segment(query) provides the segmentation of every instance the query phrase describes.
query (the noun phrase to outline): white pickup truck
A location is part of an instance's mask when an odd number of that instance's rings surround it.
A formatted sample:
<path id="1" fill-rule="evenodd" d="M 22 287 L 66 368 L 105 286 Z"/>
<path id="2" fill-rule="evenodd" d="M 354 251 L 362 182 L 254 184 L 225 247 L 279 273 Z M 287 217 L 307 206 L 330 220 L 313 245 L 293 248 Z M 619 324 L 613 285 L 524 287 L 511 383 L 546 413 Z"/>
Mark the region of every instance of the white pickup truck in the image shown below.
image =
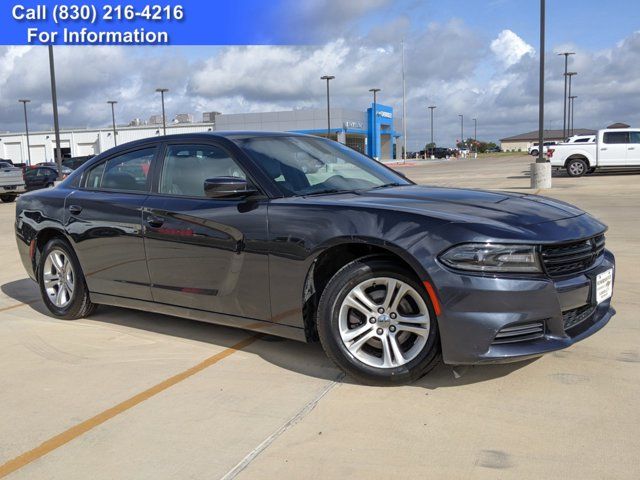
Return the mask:
<path id="1" fill-rule="evenodd" d="M 10 163 L 5 161 L 0 161 L 0 200 L 4 203 L 13 202 L 20 193 L 24 193 L 26 189 L 22 169 L 14 166 Z"/>
<path id="2" fill-rule="evenodd" d="M 640 168 L 640 128 L 621 128 L 619 129 L 603 129 L 598 131 L 595 142 L 585 143 L 567 143 L 559 144 L 549 148 L 547 155 L 554 170 L 565 169 L 570 176 L 576 177 L 602 169 Z"/>

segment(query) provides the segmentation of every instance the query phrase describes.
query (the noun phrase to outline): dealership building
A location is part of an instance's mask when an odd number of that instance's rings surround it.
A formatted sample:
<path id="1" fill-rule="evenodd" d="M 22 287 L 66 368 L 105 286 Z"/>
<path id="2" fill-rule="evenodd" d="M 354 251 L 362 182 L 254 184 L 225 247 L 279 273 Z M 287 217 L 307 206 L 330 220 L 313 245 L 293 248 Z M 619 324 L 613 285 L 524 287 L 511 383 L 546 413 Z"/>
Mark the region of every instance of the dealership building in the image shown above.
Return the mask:
<path id="1" fill-rule="evenodd" d="M 177 115 L 173 122 L 167 123 L 167 134 L 225 131 L 277 131 L 302 133 L 331 138 L 380 160 L 392 159 L 402 155 L 398 140 L 400 136 L 392 107 L 380 104 L 372 105 L 365 112 L 333 107 L 330 112 L 331 127 L 328 133 L 327 109 L 305 109 L 275 112 L 238 114 L 223 114 L 210 111 L 202 115 L 203 122 L 193 122 L 193 116 L 188 114 Z M 112 147 L 136 140 L 163 135 L 162 116 L 153 115 L 144 126 L 134 120 L 129 126 L 116 126 L 117 135 L 114 140 L 113 128 L 79 129 L 60 130 L 60 140 L 63 157 L 74 157 L 99 154 Z M 0 158 L 9 159 L 16 163 L 26 163 L 28 158 L 26 133 L 0 133 Z M 55 159 L 55 135 L 53 131 L 43 132 L 30 132 L 29 140 L 32 165 Z"/>

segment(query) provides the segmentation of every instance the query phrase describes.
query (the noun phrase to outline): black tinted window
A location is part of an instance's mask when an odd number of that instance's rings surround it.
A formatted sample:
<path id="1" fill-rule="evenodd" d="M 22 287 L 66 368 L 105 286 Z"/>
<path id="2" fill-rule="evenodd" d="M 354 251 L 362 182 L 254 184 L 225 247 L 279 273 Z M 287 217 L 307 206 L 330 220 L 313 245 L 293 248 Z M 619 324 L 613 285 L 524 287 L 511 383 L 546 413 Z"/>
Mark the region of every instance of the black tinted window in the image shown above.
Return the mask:
<path id="1" fill-rule="evenodd" d="M 128 191 L 148 191 L 148 177 L 150 168 L 156 149 L 154 147 L 126 153 L 112 158 L 98 165 L 89 171 L 85 185 L 86 188 Z"/>
<path id="2" fill-rule="evenodd" d="M 621 144 L 629 142 L 629 136 L 628 132 L 605 132 L 603 138 L 604 143 L 611 144 Z"/>
<path id="3" fill-rule="evenodd" d="M 634 132 L 629 132 L 630 138 L 629 144 L 630 143 L 640 143 L 640 131 L 632 131 Z"/>
<path id="4" fill-rule="evenodd" d="M 205 180 L 220 177 L 236 177 L 246 179 L 245 174 L 233 158 L 222 148 L 211 145 L 173 145 L 168 147 L 163 166 L 159 192 L 162 193 L 182 196 L 205 197 L 204 186 Z"/>

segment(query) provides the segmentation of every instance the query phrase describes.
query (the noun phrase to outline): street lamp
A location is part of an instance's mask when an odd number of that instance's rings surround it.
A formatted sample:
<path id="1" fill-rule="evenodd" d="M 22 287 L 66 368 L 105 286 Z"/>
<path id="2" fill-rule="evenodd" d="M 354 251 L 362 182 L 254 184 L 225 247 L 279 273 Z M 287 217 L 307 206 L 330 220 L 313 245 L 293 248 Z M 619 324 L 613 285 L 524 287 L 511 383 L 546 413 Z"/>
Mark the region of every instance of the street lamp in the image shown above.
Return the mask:
<path id="1" fill-rule="evenodd" d="M 475 118 L 473 118 L 474 126 L 474 151 L 477 152 L 477 119 Z"/>
<path id="2" fill-rule="evenodd" d="M 26 136 L 27 145 L 28 161 L 28 166 L 32 166 L 31 165 L 30 142 L 28 124 L 27 109 L 26 104 L 31 102 L 31 100 L 27 99 L 19 99 L 18 101 L 22 103 L 23 103 L 24 111 L 24 116 Z"/>
<path id="3" fill-rule="evenodd" d="M 540 34 L 539 38 L 540 42 L 539 55 L 540 55 L 539 64 L 539 101 L 538 124 L 538 156 L 535 163 L 531 164 L 530 184 L 531 188 L 551 188 L 552 184 L 551 173 L 551 166 L 544 154 L 544 81 L 545 59 L 545 27 L 546 21 L 545 17 L 546 1 L 540 0 Z"/>
<path id="4" fill-rule="evenodd" d="M 115 119 L 115 108 L 114 106 L 119 102 L 112 100 L 110 100 L 106 102 L 111 105 L 112 117 L 113 134 L 114 138 L 114 146 L 117 146 L 117 140 L 116 135 L 117 135 Z"/>
<path id="5" fill-rule="evenodd" d="M 382 90 L 379 88 L 372 88 L 368 90 L 373 93 L 373 118 L 372 143 L 373 141 L 372 150 L 373 156 L 377 159 L 375 155 L 377 148 L 378 139 L 377 132 L 377 92 Z"/>
<path id="6" fill-rule="evenodd" d="M 461 125 L 461 132 L 460 141 L 463 147 L 464 147 L 464 115 L 462 114 L 457 115 L 460 117 Z"/>
<path id="7" fill-rule="evenodd" d="M 164 98 L 164 94 L 170 90 L 166 88 L 158 88 L 155 90 L 161 94 L 162 108 L 163 131 L 163 135 L 166 135 L 166 122 L 165 109 Z"/>
<path id="8" fill-rule="evenodd" d="M 578 73 L 576 72 L 567 72 L 565 78 L 568 78 L 568 96 L 570 102 L 571 95 L 572 81 L 572 77 Z M 571 106 L 569 103 L 568 107 L 567 116 L 567 133 L 569 133 L 570 129 L 570 125 Z"/>
<path id="9" fill-rule="evenodd" d="M 428 108 L 430 111 L 430 121 L 431 139 L 430 144 L 431 142 L 431 148 L 435 148 L 434 139 L 434 128 L 433 121 L 434 109 L 438 107 L 435 106 L 429 106 Z"/>
<path id="10" fill-rule="evenodd" d="M 53 46 L 49 44 L 48 50 L 49 56 L 50 76 L 54 122 L 55 139 L 56 149 L 56 154 L 55 154 L 58 173 L 58 180 L 63 180 L 62 169 L 62 156 L 60 140 L 60 135 L 58 111 L 56 82 Z"/>
<path id="11" fill-rule="evenodd" d="M 569 97 L 570 121 L 569 123 L 570 127 L 571 136 L 575 135 L 574 134 L 574 100 L 578 97 L 574 95 Z"/>
<path id="12" fill-rule="evenodd" d="M 562 52 L 557 55 L 565 55 L 564 82 L 564 86 L 563 109 L 563 140 L 566 139 L 567 109 L 567 84 L 568 62 L 568 57 L 575 54 L 575 52 Z"/>
<path id="13" fill-rule="evenodd" d="M 329 82 L 335 78 L 335 76 L 329 75 L 325 75 L 321 77 L 321 80 L 326 80 L 326 89 L 327 111 L 327 138 L 330 138 L 331 127 L 330 118 L 330 91 Z"/>

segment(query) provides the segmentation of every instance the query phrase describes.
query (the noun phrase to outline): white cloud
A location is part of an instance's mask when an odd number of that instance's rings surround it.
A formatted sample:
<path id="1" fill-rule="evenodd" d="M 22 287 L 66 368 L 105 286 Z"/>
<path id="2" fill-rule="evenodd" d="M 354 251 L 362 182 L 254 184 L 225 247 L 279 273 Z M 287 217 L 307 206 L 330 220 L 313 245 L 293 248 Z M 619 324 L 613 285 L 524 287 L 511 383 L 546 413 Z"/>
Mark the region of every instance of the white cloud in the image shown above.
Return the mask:
<path id="1" fill-rule="evenodd" d="M 519 37 L 517 34 L 510 30 L 506 29 L 501 32 L 496 39 L 493 40 L 490 45 L 491 50 L 504 65 L 508 67 L 518 62 L 523 56 L 527 55 L 531 57 L 535 54 L 534 48 Z"/>

